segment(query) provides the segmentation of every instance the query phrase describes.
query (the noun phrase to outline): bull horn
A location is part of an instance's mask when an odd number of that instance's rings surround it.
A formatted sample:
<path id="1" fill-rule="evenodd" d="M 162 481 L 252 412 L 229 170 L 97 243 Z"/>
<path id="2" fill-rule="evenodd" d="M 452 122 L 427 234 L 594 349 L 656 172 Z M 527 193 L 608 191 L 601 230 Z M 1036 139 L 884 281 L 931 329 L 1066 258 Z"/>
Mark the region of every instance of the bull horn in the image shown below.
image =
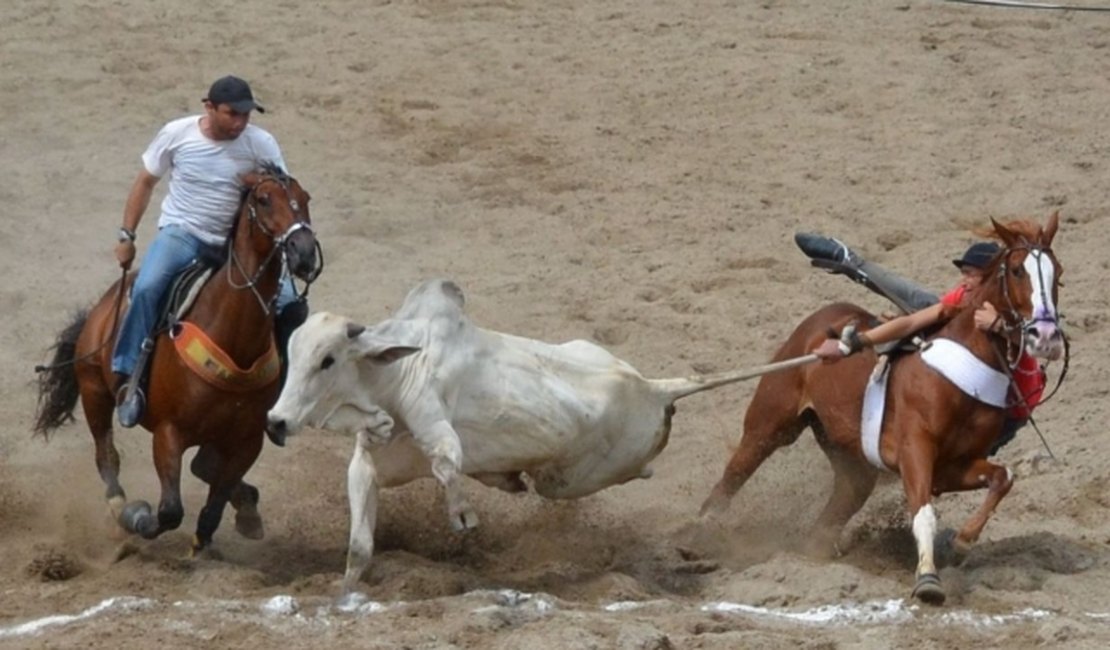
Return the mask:
<path id="1" fill-rule="evenodd" d="M 365 326 L 354 323 L 349 323 L 347 327 L 347 334 L 348 338 L 353 340 L 366 330 Z"/>

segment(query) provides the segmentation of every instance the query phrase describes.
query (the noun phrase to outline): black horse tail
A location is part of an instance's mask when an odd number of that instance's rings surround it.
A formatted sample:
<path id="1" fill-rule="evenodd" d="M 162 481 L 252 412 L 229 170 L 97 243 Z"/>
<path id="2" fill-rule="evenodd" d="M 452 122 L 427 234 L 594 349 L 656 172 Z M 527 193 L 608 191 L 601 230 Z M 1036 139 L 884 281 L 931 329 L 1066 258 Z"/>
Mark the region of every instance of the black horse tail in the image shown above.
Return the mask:
<path id="1" fill-rule="evenodd" d="M 79 396 L 78 384 L 75 369 L 75 353 L 77 340 L 88 319 L 88 310 L 80 310 L 74 316 L 72 322 L 61 331 L 51 349 L 54 353 L 52 362 L 46 366 L 35 367 L 39 373 L 38 382 L 38 404 L 33 433 L 48 438 L 51 432 L 70 421 L 74 421 L 73 412 Z"/>

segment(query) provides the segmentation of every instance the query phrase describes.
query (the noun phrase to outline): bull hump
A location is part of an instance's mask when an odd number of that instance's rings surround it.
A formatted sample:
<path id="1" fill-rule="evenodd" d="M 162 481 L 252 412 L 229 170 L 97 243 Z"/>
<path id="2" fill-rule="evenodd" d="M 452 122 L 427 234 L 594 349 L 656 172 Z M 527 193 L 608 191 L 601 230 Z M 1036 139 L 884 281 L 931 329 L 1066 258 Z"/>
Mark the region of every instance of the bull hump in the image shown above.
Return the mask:
<path id="1" fill-rule="evenodd" d="M 448 280 L 443 280 L 440 285 L 441 291 L 451 300 L 456 303 L 459 308 L 463 308 L 465 305 L 465 297 L 462 290 L 455 282 Z"/>

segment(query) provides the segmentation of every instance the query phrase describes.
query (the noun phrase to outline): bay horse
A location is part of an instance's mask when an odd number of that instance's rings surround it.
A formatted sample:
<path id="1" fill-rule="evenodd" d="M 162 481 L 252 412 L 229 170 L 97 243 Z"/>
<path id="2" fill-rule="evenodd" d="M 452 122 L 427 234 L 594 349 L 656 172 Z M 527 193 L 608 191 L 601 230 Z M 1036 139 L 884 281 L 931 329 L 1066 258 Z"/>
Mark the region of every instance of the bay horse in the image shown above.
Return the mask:
<path id="1" fill-rule="evenodd" d="M 226 261 L 212 273 L 183 319 L 183 326 L 194 326 L 206 335 L 226 369 L 231 369 L 232 381 L 217 382 L 194 371 L 167 332 L 161 332 L 150 360 L 147 408 L 139 424 L 152 433 L 153 462 L 161 484 L 161 497 L 156 514 L 146 501 L 128 502 L 119 481 L 120 458 L 113 440 L 113 415 L 116 403 L 110 360 L 127 292 L 137 273 L 126 274 L 109 288 L 91 310 L 79 313 L 58 336 L 52 363 L 40 378 L 35 433 L 46 436 L 70 419 L 79 396 L 95 445 L 96 466 L 107 488 L 106 497 L 112 516 L 126 532 L 150 539 L 180 526 L 184 513 L 180 492 L 182 456 L 188 447 L 200 446 L 190 469 L 209 486 L 207 501 L 199 515 L 191 555 L 209 546 L 228 502 L 236 509 L 236 529 L 247 538 L 260 539 L 264 532 L 257 506 L 260 492 L 242 479 L 262 450 L 266 413 L 275 401 L 281 385 L 273 371 L 235 385 L 235 372 L 264 365 L 274 368 L 274 306 L 283 269 L 309 284 L 323 267 L 308 208 L 309 196 L 296 180 L 269 162 L 244 178 L 243 198 L 228 241 Z"/>
<path id="2" fill-rule="evenodd" d="M 942 604 L 945 598 L 934 559 L 934 547 L 958 557 L 977 541 L 992 512 L 1013 486 L 1012 470 L 985 459 L 1001 430 L 1006 408 L 990 405 L 968 395 L 924 361 L 920 350 L 891 362 L 877 451 L 884 469 L 901 475 L 918 554 L 914 596 L 929 604 Z M 774 451 L 795 442 L 806 427 L 811 429 L 835 471 L 832 491 L 810 538 L 808 552 L 831 555 L 842 529 L 872 493 L 880 470 L 866 459 L 861 436 L 865 389 L 878 358 L 872 348 L 836 362 L 809 365 L 762 377 L 746 412 L 742 439 L 701 509 L 702 515 L 722 513 L 736 493 Z M 1058 228 L 1058 215 L 1053 214 L 1043 228 L 1033 221 L 1017 220 L 1004 225 L 992 220 L 993 231 L 980 233 L 1001 240 L 1001 250 L 986 268 L 982 283 L 958 313 L 927 338 L 934 346 L 942 338 L 959 344 L 987 366 L 1001 372 L 1002 401 L 1006 401 L 1006 380 L 1022 349 L 1039 358 L 1056 360 L 1065 352 L 1065 340 L 1056 309 L 1061 268 L 1050 246 Z M 855 304 L 835 303 L 812 313 L 794 330 L 775 356 L 777 360 L 808 354 L 833 333 L 853 324 L 865 331 L 876 319 Z M 984 488 L 988 490 L 984 502 L 956 534 L 938 537 L 932 498 L 943 493 Z M 988 301 L 997 307 L 1004 324 L 999 334 L 982 332 L 974 323 L 974 308 Z"/>

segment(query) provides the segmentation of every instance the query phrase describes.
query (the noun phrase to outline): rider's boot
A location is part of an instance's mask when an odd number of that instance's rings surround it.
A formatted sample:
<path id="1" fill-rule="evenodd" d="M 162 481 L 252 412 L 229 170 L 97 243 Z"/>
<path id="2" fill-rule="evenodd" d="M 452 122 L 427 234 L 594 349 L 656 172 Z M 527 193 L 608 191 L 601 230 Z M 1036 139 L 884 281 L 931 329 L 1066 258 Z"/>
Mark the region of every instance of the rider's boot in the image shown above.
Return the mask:
<path id="1" fill-rule="evenodd" d="M 117 372 L 117 415 L 120 425 L 125 428 L 131 428 L 137 425 L 143 416 L 145 409 L 145 397 L 140 383 L 150 354 L 154 346 L 154 341 L 148 337 L 143 341 L 135 371 L 131 376 Z"/>
<path id="2" fill-rule="evenodd" d="M 858 267 L 861 261 L 858 255 L 845 244 L 837 239 L 816 234 L 799 232 L 795 234 L 795 241 L 799 248 L 810 258 L 816 260 L 823 260 L 850 267 Z"/>

